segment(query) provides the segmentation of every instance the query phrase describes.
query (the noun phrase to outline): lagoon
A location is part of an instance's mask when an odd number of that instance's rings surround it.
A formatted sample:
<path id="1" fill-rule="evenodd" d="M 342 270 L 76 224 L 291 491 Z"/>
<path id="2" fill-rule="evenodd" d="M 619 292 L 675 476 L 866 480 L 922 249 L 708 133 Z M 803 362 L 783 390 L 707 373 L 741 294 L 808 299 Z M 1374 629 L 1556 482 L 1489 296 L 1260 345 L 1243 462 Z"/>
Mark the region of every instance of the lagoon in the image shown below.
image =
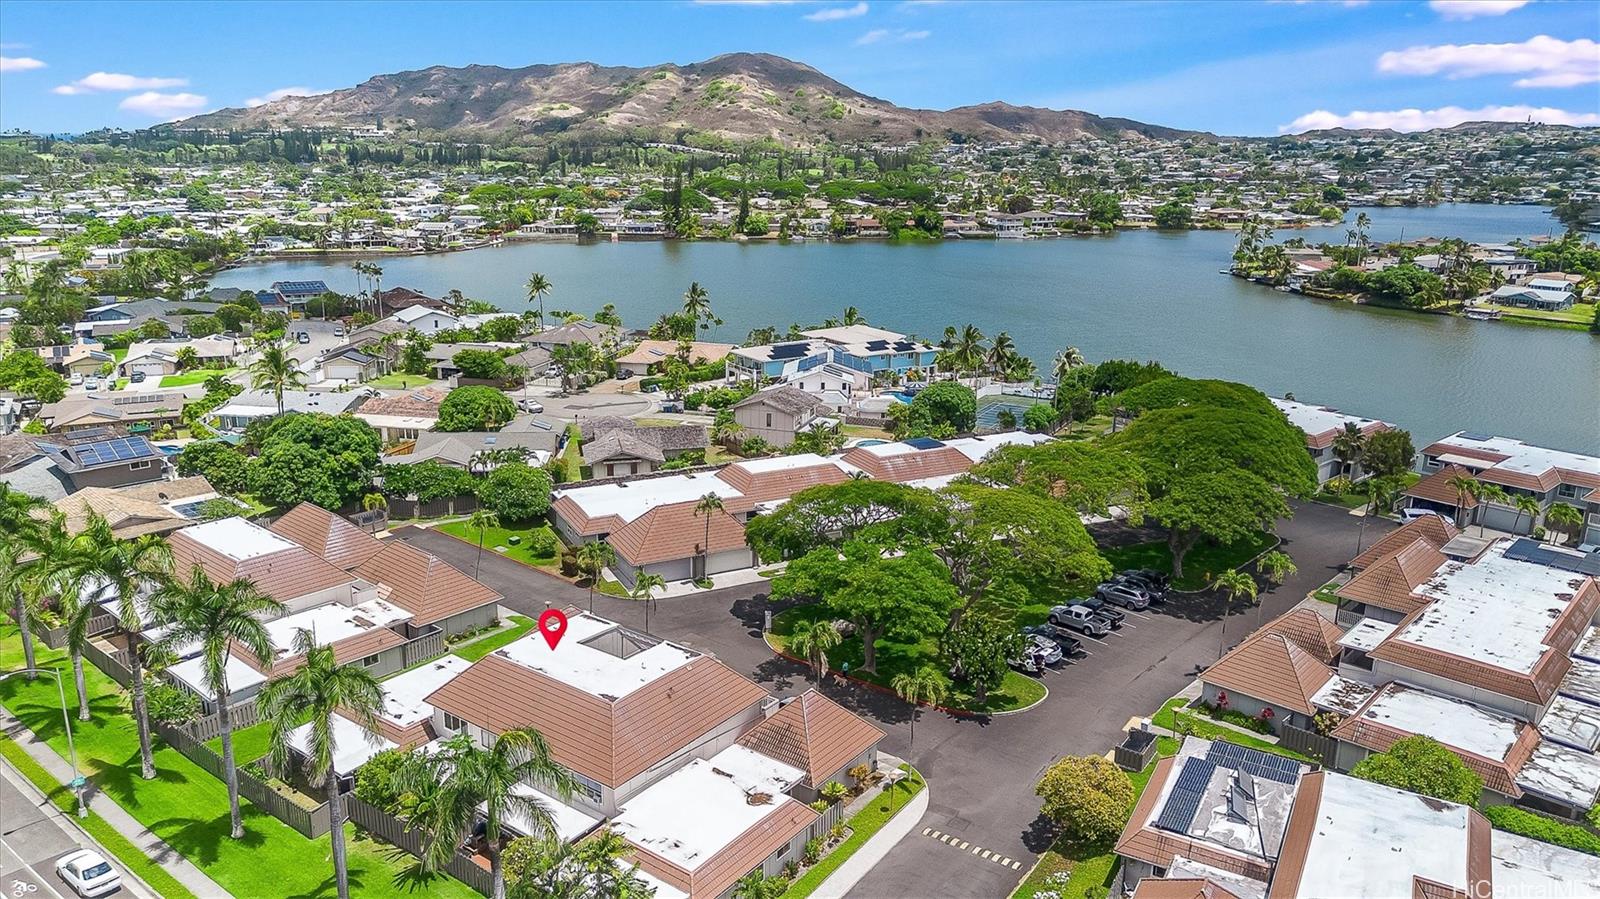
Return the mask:
<path id="1" fill-rule="evenodd" d="M 546 307 L 590 313 L 611 301 L 628 325 L 641 327 L 676 307 L 691 280 L 704 285 L 723 324 L 712 337 L 738 343 L 753 326 L 816 322 L 853 305 L 872 323 L 937 340 L 945 325 L 974 323 L 988 335 L 1004 330 L 1044 370 L 1057 350 L 1075 344 L 1091 362 L 1111 358 L 1154 359 L 1186 375 L 1244 381 L 1264 391 L 1387 420 L 1411 430 L 1418 447 L 1459 429 L 1501 434 L 1557 448 L 1600 454 L 1600 337 L 1575 331 L 1358 307 L 1286 294 L 1226 276 L 1234 233 L 1130 231 L 1106 237 L 1019 241 L 731 243 L 718 242 L 518 243 L 448 254 L 379 258 L 385 287 L 406 286 L 437 296 L 453 288 L 509 309 L 526 309 L 522 286 L 530 272 L 542 272 L 555 285 Z M 1485 243 L 1560 232 L 1544 207 L 1453 204 L 1431 208 L 1369 208 L 1375 241 L 1451 235 Z M 341 293 L 357 290 L 349 259 L 272 262 L 229 270 L 214 278 L 214 286 L 262 288 L 276 280 L 322 279 Z M 1278 234 L 1341 243 L 1357 209 L 1343 225 Z"/>

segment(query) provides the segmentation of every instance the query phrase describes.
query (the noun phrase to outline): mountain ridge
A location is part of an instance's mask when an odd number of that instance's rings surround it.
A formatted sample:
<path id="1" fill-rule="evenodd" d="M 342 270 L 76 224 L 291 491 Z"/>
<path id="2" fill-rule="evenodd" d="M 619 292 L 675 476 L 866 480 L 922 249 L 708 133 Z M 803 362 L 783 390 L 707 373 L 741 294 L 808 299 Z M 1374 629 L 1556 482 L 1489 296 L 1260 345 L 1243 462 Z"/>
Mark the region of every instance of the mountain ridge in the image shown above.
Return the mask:
<path id="1" fill-rule="evenodd" d="M 731 140 L 771 139 L 792 145 L 838 142 L 901 143 L 925 138 L 1060 141 L 1088 135 L 1109 138 L 1211 137 L 1207 134 L 1079 111 L 1020 106 L 998 101 L 941 110 L 906 108 L 856 90 L 808 65 L 768 53 L 730 53 L 683 65 L 668 63 L 646 67 L 604 66 L 590 62 L 545 63 L 516 68 L 489 65 L 437 66 L 372 76 L 356 86 L 309 97 L 286 97 L 256 106 L 223 109 L 171 123 L 175 128 L 248 129 L 271 127 L 354 127 L 378 125 L 451 135 L 520 140 L 564 133 L 580 136 L 643 136 L 674 140 L 699 131 Z"/>

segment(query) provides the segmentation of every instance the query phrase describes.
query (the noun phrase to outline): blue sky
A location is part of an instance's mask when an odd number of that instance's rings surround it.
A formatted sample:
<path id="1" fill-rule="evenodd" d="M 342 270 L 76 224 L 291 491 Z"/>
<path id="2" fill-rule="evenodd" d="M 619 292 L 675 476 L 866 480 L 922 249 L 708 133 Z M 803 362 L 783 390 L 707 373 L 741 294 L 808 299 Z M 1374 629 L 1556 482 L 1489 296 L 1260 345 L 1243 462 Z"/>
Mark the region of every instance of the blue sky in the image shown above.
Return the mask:
<path id="1" fill-rule="evenodd" d="M 66 132 L 107 125 L 132 128 L 289 92 L 312 92 L 351 86 L 372 75 L 435 65 L 491 64 L 509 66 L 582 60 L 615 65 L 686 63 L 733 51 L 766 51 L 805 62 L 861 91 L 907 106 L 942 108 L 997 100 L 1099 113 L 1227 134 L 1266 135 L 1331 125 L 1429 127 L 1482 118 L 1600 124 L 1600 18 L 1592 0 L 1381 0 L 1377 2 L 985 2 L 660 0 L 644 3 L 155 2 L 71 3 L 7 0 L 0 21 L 0 127 Z"/>

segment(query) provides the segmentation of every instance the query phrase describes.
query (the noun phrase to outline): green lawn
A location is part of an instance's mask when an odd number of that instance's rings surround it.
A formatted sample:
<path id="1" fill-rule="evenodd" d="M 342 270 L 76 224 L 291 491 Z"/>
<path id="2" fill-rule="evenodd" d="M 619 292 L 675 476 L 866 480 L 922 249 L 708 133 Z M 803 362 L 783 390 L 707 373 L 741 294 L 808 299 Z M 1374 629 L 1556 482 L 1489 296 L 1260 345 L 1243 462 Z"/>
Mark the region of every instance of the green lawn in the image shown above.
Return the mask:
<path id="1" fill-rule="evenodd" d="M 1335 592 L 1336 586 L 1332 580 L 1320 587 L 1312 594 L 1315 599 L 1319 601 L 1335 605 L 1339 603 L 1339 598 Z"/>
<path id="2" fill-rule="evenodd" d="M 365 382 L 364 386 L 380 389 L 394 389 L 398 390 L 413 389 L 443 383 L 422 375 L 415 375 L 400 373 L 391 373 Z"/>
<path id="3" fill-rule="evenodd" d="M 1180 590 L 1203 590 L 1216 575 L 1227 570 L 1240 567 L 1275 544 L 1278 540 L 1275 536 L 1263 532 L 1250 539 L 1227 545 L 1218 545 L 1202 541 L 1186 554 L 1184 561 L 1184 576 L 1174 579 L 1173 587 Z M 1164 541 L 1103 549 L 1103 554 L 1115 570 L 1147 568 L 1170 573 L 1172 569 L 1170 550 Z"/>
<path id="4" fill-rule="evenodd" d="M 482 544 L 485 555 L 493 553 L 533 566 L 554 569 L 559 568 L 560 543 L 558 538 L 556 551 L 548 556 L 535 556 L 530 547 L 532 533 L 539 530 L 550 531 L 549 526 L 542 521 L 529 522 L 507 522 L 502 527 L 486 528 L 482 534 Z M 463 519 L 438 525 L 436 530 L 465 541 L 475 546 L 479 545 L 480 535 L 478 529 L 469 527 L 467 520 Z M 519 544 L 513 546 L 509 539 L 514 536 L 522 538 Z"/>
<path id="5" fill-rule="evenodd" d="M 782 895 L 782 899 L 803 899 L 819 887 L 827 878 L 915 797 L 926 786 L 919 773 L 905 766 L 900 766 L 910 774 L 888 791 L 879 790 L 875 800 L 845 822 L 851 833 L 843 842 L 815 865 L 803 873 Z"/>
<path id="6" fill-rule="evenodd" d="M 862 672 L 863 648 L 859 639 L 850 637 L 828 652 L 830 668 L 837 671 L 848 669 L 851 676 L 886 687 L 895 675 L 929 664 L 942 673 L 946 666 L 939 662 L 936 637 L 929 637 L 917 643 L 906 643 L 887 638 L 879 639 L 876 645 L 877 673 Z M 992 712 L 1012 710 L 1029 706 L 1043 697 L 1046 692 L 1042 682 L 1009 669 L 1000 689 L 991 691 L 984 703 L 978 704 L 962 684 L 947 680 L 951 695 L 943 706 L 975 712 Z M 787 652 L 785 639 L 798 623 L 828 616 L 821 606 L 809 605 L 791 609 L 774 616 L 772 632 L 767 639 L 776 649 Z"/>
<path id="7" fill-rule="evenodd" d="M 1058 838 L 1042 856 L 1013 895 L 1011 899 L 1033 899 L 1041 894 L 1068 899 L 1091 895 L 1109 886 L 1117 867 L 1117 860 L 1111 844 L 1079 844 Z M 1128 775 L 1134 787 L 1135 804 L 1153 773 L 1155 760 L 1145 770 Z M 1180 743 L 1174 738 L 1160 737 L 1157 743 L 1157 759 L 1175 755 Z"/>
<path id="8" fill-rule="evenodd" d="M 230 840 L 226 787 L 173 749 L 158 744 L 155 755 L 158 777 L 150 782 L 139 778 L 136 728 L 124 710 L 125 700 L 117 685 L 93 666 L 86 666 L 86 684 L 94 718 L 89 722 L 72 722 L 79 763 L 97 790 L 96 802 L 114 801 L 235 896 L 334 896 L 328 837 L 310 841 L 246 801 L 244 807 L 246 838 Z M 406 899 L 412 894 L 405 876 L 413 861 L 397 849 L 365 840 L 350 842 L 350 876 L 353 893 L 376 899 Z M 62 756 L 68 751 L 54 681 L 13 678 L 0 682 L 0 702 Z M 10 663 L 21 658 L 19 633 L 9 622 L 0 626 L 0 654 Z M 428 887 L 430 895 L 471 899 L 478 894 L 453 879 L 439 879 Z M 65 664 L 64 654 L 39 645 L 39 661 L 44 666 Z M 77 701 L 68 676 L 68 704 Z"/>
<path id="9" fill-rule="evenodd" d="M 582 480 L 582 463 L 580 430 L 577 424 L 573 424 L 568 427 L 568 438 L 563 456 L 566 467 L 566 482 Z"/>
<path id="10" fill-rule="evenodd" d="M 454 647 L 452 653 L 470 662 L 474 662 L 495 651 L 519 639 L 535 626 L 536 622 L 532 619 L 522 615 L 510 615 L 509 619 L 514 625 L 494 632 L 474 641 Z"/>
<path id="11" fill-rule="evenodd" d="M 1305 762 L 1316 764 L 1316 761 L 1279 745 L 1238 731 L 1214 721 L 1206 716 L 1181 710 L 1189 702 L 1181 697 L 1168 700 L 1152 718 L 1153 725 L 1175 731 L 1184 732 L 1206 739 L 1226 741 Z"/>
<path id="12" fill-rule="evenodd" d="M 159 386 L 165 388 L 186 386 L 202 384 L 213 376 L 220 375 L 226 376 L 234 373 L 236 369 L 198 369 L 162 377 Z"/>
<path id="13" fill-rule="evenodd" d="M 112 357 L 115 363 L 119 364 L 124 361 L 129 351 L 128 347 L 111 349 L 107 351 Z"/>

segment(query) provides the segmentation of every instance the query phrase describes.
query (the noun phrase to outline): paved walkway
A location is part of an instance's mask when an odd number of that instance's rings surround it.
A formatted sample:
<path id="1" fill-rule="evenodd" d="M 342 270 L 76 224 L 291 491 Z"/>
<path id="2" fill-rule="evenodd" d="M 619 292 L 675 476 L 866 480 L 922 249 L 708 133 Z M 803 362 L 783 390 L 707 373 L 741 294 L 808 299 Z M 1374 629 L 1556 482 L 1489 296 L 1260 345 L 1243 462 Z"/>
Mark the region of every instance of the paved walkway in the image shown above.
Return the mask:
<path id="1" fill-rule="evenodd" d="M 91 782 L 90 809 L 109 824 L 196 895 L 205 899 L 226 899 L 230 894 L 109 798 L 93 791 Z M 35 739 L 33 733 L 7 714 L 3 720 L 6 732 L 14 740 L 59 783 L 68 784 L 74 776 L 70 765 L 48 745 Z"/>
<path id="2" fill-rule="evenodd" d="M 925 782 L 924 789 L 915 796 L 880 829 L 818 886 L 811 895 L 817 899 L 841 899 L 906 836 L 914 830 L 929 806 L 931 789 Z M 882 795 L 869 793 L 859 797 L 870 802 Z"/>

